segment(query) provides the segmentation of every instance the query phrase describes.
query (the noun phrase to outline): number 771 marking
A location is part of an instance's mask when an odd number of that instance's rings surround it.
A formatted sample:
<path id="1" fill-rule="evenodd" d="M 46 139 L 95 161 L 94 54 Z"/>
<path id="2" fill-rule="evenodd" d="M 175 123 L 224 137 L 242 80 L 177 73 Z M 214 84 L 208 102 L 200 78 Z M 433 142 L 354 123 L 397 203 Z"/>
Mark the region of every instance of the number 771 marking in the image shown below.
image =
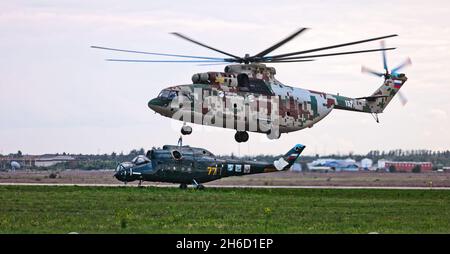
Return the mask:
<path id="1" fill-rule="evenodd" d="M 217 173 L 217 167 L 210 167 L 206 168 L 208 169 L 208 175 L 216 175 Z"/>

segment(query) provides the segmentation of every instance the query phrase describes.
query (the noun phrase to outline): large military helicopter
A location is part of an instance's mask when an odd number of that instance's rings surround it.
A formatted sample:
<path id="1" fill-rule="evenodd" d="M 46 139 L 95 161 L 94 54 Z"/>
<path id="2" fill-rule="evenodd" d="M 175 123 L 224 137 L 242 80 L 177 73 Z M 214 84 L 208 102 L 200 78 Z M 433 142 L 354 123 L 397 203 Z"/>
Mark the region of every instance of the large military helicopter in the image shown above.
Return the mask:
<path id="1" fill-rule="evenodd" d="M 144 181 L 148 181 L 180 183 L 180 189 L 186 189 L 188 184 L 192 184 L 198 189 L 204 189 L 203 183 L 216 180 L 225 177 L 274 172 L 279 171 L 288 170 L 306 147 L 298 143 L 283 156 L 271 163 L 252 161 L 234 160 L 236 159 L 228 160 L 218 158 L 206 149 L 179 145 L 166 145 L 159 149 L 153 149 L 148 151 L 146 155 L 140 155 L 136 157 L 130 162 L 122 162 L 116 167 L 115 178 L 126 183 L 132 181 L 139 180 L 139 185 Z"/>
<path id="2" fill-rule="evenodd" d="M 150 60 L 106 59 L 107 61 L 160 63 L 164 62 L 175 63 L 200 63 L 204 65 L 210 65 L 234 63 L 225 67 L 224 72 L 210 72 L 194 74 L 192 78 L 192 84 L 172 86 L 162 90 L 157 97 L 148 102 L 148 107 L 161 115 L 185 122 L 180 132 L 184 135 L 191 134 L 192 128 L 185 124 L 188 122 L 225 128 L 236 129 L 235 140 L 239 142 L 246 142 L 249 137 L 247 131 L 265 133 L 269 139 L 278 139 L 282 133 L 287 133 L 311 127 L 326 116 L 334 109 L 347 110 L 372 114 L 378 123 L 378 113 L 383 111 L 408 78 L 398 71 L 411 63 L 409 58 L 403 63 L 389 71 L 385 51 L 396 48 L 385 48 L 383 40 L 379 49 L 373 49 L 311 55 L 310 53 L 395 37 L 395 34 L 357 41 L 329 46 L 276 55 L 267 55 L 273 51 L 302 33 L 307 28 L 301 28 L 283 40 L 253 56 L 246 54 L 243 58 L 209 46 L 178 33 L 172 33 L 178 37 L 228 56 L 230 58 L 224 58 L 168 54 L 120 49 L 92 46 L 93 48 L 116 51 L 152 55 L 186 58 L 190 60 Z M 381 51 L 382 55 L 384 72 L 377 72 L 364 67 L 361 71 L 385 78 L 383 84 L 371 94 L 367 96 L 355 98 L 298 88 L 283 84 L 274 77 L 276 73 L 275 68 L 266 66 L 265 63 L 281 63 L 304 62 L 312 61 L 316 58 L 341 55 L 365 53 Z M 402 103 L 406 103 L 406 98 L 399 93 Z"/>

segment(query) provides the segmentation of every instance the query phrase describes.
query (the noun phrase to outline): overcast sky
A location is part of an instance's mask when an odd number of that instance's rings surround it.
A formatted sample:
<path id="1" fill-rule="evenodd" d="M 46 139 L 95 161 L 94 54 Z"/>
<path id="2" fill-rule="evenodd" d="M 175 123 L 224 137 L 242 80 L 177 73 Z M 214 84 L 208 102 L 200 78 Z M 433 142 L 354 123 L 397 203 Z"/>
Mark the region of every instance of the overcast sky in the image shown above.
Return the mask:
<path id="1" fill-rule="evenodd" d="M 335 110 L 312 128 L 282 135 L 279 140 L 268 140 L 264 134 L 251 133 L 249 143 L 238 145 L 234 140 L 234 130 L 193 125 L 194 133 L 184 138 L 185 144 L 204 147 L 217 154 L 281 154 L 298 142 L 308 146 L 304 154 L 365 153 L 373 149 L 450 149 L 450 26 L 450 1 L 444 1 L 251 1 L 79 1 L 0 1 L 0 154 L 21 151 L 27 154 L 64 152 L 75 153 L 96 153 L 127 152 L 133 148 L 158 146 L 177 143 L 182 123 L 156 114 L 147 107 L 147 102 L 167 86 L 178 84 L 189 84 L 193 73 L 223 70 L 223 66 L 200 66 L 189 64 L 119 63 L 102 61 L 109 57 L 138 58 L 143 56 L 95 50 L 88 46 L 93 45 L 181 54 L 193 54 L 223 57 L 216 53 L 179 39 L 168 33 L 177 31 L 233 54 L 257 53 L 301 27 L 307 27 L 311 29 L 273 53 L 282 53 L 396 33 L 401 36 L 386 40 L 387 46 L 398 48 L 388 53 L 388 63 L 392 68 L 409 56 L 414 64 L 404 70 L 409 79 L 402 89 L 409 102 L 404 107 L 396 97 L 381 116 L 378 125 L 369 114 Z M 344 95 L 358 97 L 370 95 L 382 83 L 382 79 L 360 73 L 361 64 L 382 71 L 380 53 L 367 54 L 324 58 L 310 63 L 276 64 L 278 80 L 288 85 Z M 347 50 L 379 47 L 378 41 L 342 49 Z"/>

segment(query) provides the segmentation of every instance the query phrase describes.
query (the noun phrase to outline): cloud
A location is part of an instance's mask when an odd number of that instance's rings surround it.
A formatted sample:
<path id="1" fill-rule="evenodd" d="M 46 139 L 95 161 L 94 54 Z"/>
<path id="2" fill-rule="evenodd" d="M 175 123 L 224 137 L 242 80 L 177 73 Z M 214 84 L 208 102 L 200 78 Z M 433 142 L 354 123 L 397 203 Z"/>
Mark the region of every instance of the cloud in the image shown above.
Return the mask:
<path id="1" fill-rule="evenodd" d="M 185 139 L 186 144 L 206 147 L 215 153 L 282 153 L 294 143 L 304 143 L 307 147 L 305 153 L 342 152 L 364 153 L 374 148 L 389 150 L 393 147 L 448 147 L 450 136 L 445 130 L 449 125 L 448 99 L 450 88 L 447 84 L 450 76 L 445 66 L 450 66 L 450 30 L 449 1 L 437 1 L 432 4 L 421 1 L 355 1 L 351 0 L 314 2 L 296 1 L 166 1 L 124 1 L 104 0 L 83 2 L 79 1 L 18 1 L 0 2 L 0 25 L 2 56 L 0 60 L 0 113 L 7 121 L 0 122 L 0 148 L 5 152 L 14 152 L 20 148 L 26 152 L 41 153 L 49 151 L 88 152 L 123 150 L 177 142 L 179 132 L 170 119 L 154 114 L 146 105 L 162 88 L 172 85 L 189 83 L 192 73 L 207 71 L 221 71 L 223 67 L 202 67 L 193 65 L 145 64 L 125 64 L 104 62 L 103 58 L 114 57 L 134 58 L 138 56 L 95 51 L 88 47 L 94 43 L 107 46 L 172 53 L 197 54 L 216 56 L 216 53 L 170 36 L 167 32 L 178 31 L 218 48 L 240 55 L 259 52 L 301 26 L 313 28 L 276 51 L 281 53 L 395 33 L 401 36 L 387 40 L 387 45 L 398 48 L 388 53 L 388 64 L 393 67 L 409 56 L 414 64 L 404 70 L 409 79 L 403 89 L 410 100 L 405 108 L 395 99 L 380 118 L 381 124 L 376 124 L 369 114 L 338 111 L 332 113 L 313 128 L 283 135 L 279 141 L 268 141 L 264 134 L 251 134 L 249 143 L 238 146 L 233 139 L 234 131 L 193 125 L 194 133 Z M 325 58 L 310 63 L 276 64 L 278 80 L 289 85 L 350 96 L 365 96 L 374 91 L 383 81 L 359 73 L 361 64 L 379 70 L 383 69 L 379 53 Z M 379 47 L 378 42 L 347 48 L 342 51 Z"/>

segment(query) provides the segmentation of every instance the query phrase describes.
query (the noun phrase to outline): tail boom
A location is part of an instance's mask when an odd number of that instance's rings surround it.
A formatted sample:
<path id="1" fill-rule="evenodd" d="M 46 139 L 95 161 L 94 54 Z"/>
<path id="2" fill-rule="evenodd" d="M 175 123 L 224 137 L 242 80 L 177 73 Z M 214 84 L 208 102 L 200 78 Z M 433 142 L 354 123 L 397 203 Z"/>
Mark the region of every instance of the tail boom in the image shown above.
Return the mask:
<path id="1" fill-rule="evenodd" d="M 346 110 L 353 111 L 369 113 L 382 113 L 392 99 L 407 80 L 406 76 L 403 73 L 398 75 L 389 77 L 384 81 L 382 86 L 377 89 L 372 95 L 365 97 L 353 98 L 336 95 L 332 95 L 335 99 L 334 109 Z"/>

